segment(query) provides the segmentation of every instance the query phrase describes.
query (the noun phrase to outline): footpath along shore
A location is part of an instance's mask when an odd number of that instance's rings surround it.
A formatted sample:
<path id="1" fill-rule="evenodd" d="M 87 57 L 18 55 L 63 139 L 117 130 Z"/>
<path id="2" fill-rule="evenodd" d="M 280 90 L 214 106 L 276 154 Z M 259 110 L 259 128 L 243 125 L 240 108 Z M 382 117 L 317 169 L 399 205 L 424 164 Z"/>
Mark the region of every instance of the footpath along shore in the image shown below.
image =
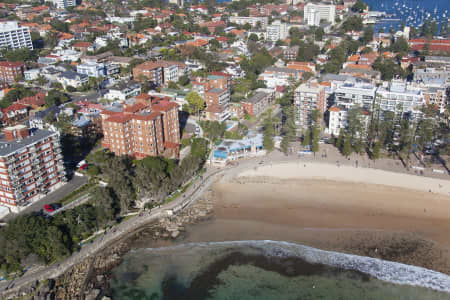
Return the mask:
<path id="1" fill-rule="evenodd" d="M 240 161 L 237 165 L 221 169 L 209 168 L 203 176 L 203 181 L 193 184 L 187 191 L 172 202 L 124 221 L 115 227 L 106 234 L 96 239 L 62 262 L 41 268 L 14 280 L 0 283 L 0 295 L 6 297 L 19 291 L 21 287 L 50 278 L 55 278 L 61 275 L 75 265 L 111 244 L 145 225 L 167 216 L 171 213 L 177 213 L 196 201 L 220 176 L 230 179 L 239 176 L 270 176 L 276 174 L 283 176 L 294 176 L 325 178 L 332 180 L 340 180 L 357 182 L 364 181 L 371 183 L 396 186 L 397 179 L 402 188 L 407 184 L 409 188 L 416 189 L 421 186 L 413 183 L 424 180 L 437 191 L 441 184 L 440 192 L 448 191 L 450 181 L 411 175 L 382 171 L 374 169 L 337 166 L 328 163 L 313 162 L 300 159 L 296 156 L 284 156 L 277 151 L 265 157 L 253 158 Z M 425 189 L 424 185 L 421 190 Z"/>
<path id="2" fill-rule="evenodd" d="M 107 246 L 146 224 L 151 223 L 163 217 L 166 217 L 187 207 L 198 199 L 208 188 L 225 169 L 209 169 L 203 176 L 203 182 L 197 182 L 190 186 L 183 196 L 181 195 L 176 199 L 169 203 L 160 207 L 126 220 L 115 226 L 107 233 L 97 238 L 92 242 L 82 247 L 80 251 L 75 253 L 71 256 L 62 262 L 53 264 L 42 269 L 37 270 L 32 273 L 25 273 L 22 277 L 0 283 L 0 296 L 7 297 L 16 293 L 24 286 L 40 281 L 51 278 L 55 278 L 63 274 L 71 268 L 85 259 L 93 255 Z"/>

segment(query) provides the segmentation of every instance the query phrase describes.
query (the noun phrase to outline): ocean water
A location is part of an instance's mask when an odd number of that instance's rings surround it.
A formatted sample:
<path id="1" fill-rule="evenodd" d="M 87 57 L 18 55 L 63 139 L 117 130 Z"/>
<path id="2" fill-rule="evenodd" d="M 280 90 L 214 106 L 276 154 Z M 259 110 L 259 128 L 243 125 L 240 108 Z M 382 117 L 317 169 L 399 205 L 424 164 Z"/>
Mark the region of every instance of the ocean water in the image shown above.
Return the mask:
<path id="1" fill-rule="evenodd" d="M 450 0 L 363 0 L 369 6 L 371 10 L 387 12 L 386 13 L 392 16 L 389 18 L 396 21 L 387 21 L 376 24 L 374 28 L 378 31 L 382 27 L 386 32 L 392 27 L 399 30 L 403 20 L 406 25 L 419 28 L 423 24 L 426 19 L 435 20 L 438 25 L 438 32 L 442 22 L 450 17 Z"/>
<path id="2" fill-rule="evenodd" d="M 364 257 L 321 250 L 301 245 L 283 242 L 267 241 L 242 241 L 236 242 L 194 243 L 162 248 L 144 249 L 136 249 L 127 254 L 120 265 L 113 269 L 110 280 L 111 296 L 115 299 L 162 299 L 166 300 L 177 299 L 243 299 L 277 300 L 282 299 L 388 299 L 450 299 L 450 276 L 422 268 Z"/>

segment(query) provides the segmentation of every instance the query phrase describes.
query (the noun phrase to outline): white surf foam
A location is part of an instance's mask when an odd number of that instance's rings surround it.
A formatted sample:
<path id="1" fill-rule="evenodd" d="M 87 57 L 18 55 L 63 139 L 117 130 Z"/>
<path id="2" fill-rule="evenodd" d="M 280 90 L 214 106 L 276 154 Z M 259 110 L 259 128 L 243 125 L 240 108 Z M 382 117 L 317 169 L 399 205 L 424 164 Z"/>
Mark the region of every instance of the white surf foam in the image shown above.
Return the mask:
<path id="1" fill-rule="evenodd" d="M 351 270 L 357 270 L 381 280 L 393 283 L 424 287 L 443 292 L 450 293 L 450 276 L 439 272 L 420 267 L 373 258 L 337 252 L 322 250 L 298 244 L 281 241 L 263 240 L 250 240 L 246 241 L 207 242 L 199 243 L 187 243 L 169 247 L 151 248 L 144 249 L 147 251 L 158 252 L 181 249 L 192 249 L 228 246 L 250 246 L 259 248 L 266 256 L 289 257 L 298 257 L 312 263 L 318 263 L 340 268 Z"/>

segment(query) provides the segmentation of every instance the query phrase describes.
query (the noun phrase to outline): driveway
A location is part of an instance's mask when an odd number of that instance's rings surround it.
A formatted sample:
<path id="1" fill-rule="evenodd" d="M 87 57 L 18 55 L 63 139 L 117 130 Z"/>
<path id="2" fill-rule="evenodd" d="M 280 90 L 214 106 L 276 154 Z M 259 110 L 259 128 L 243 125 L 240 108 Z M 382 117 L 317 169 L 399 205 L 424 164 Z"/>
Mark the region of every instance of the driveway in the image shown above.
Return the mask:
<path id="1" fill-rule="evenodd" d="M 6 222 L 13 219 L 19 215 L 33 212 L 37 212 L 41 210 L 44 205 L 54 203 L 78 188 L 89 181 L 87 176 L 72 176 L 74 177 L 63 186 L 56 190 L 48 194 L 44 197 L 29 205 L 28 207 L 17 214 L 12 213 L 3 218 L 2 221 Z"/>

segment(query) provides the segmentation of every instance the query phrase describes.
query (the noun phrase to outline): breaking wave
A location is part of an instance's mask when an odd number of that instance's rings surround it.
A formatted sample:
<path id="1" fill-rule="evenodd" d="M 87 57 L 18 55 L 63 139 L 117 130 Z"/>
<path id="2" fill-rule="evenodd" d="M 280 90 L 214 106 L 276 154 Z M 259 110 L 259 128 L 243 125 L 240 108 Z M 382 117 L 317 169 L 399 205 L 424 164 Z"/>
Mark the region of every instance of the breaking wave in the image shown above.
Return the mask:
<path id="1" fill-rule="evenodd" d="M 210 242 L 180 244 L 175 246 L 145 249 L 146 251 L 157 252 L 184 249 L 218 249 L 240 246 L 244 246 L 256 248 L 261 251 L 264 255 L 271 257 L 298 257 L 310 263 L 318 263 L 334 267 L 350 270 L 356 270 L 387 282 L 399 284 L 424 287 L 438 291 L 450 293 L 450 276 L 442 273 L 420 267 L 373 258 L 318 249 L 311 247 L 293 243 L 281 241 L 264 240 L 260 241 L 256 240 L 242 241 Z"/>

